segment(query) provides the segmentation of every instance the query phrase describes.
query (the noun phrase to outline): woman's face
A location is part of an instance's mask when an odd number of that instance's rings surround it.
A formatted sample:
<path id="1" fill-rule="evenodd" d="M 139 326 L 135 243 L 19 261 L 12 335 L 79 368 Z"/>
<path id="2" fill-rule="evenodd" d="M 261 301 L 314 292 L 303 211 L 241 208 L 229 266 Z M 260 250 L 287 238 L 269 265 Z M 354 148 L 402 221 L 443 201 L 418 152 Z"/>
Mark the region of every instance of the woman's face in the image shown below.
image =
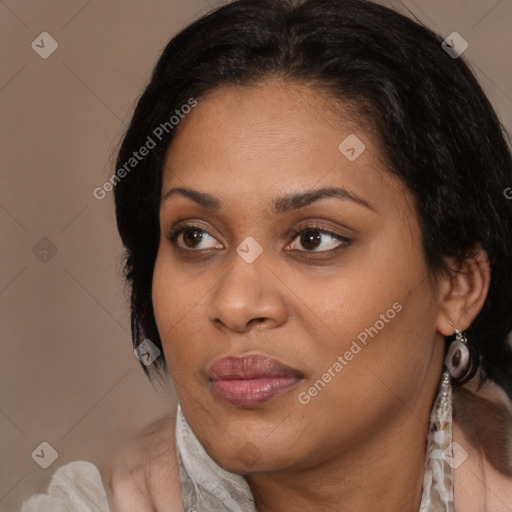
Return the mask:
<path id="1" fill-rule="evenodd" d="M 180 124 L 167 154 L 163 177 L 160 244 L 153 279 L 154 310 L 166 360 L 184 413 L 193 430 L 213 458 L 226 469 L 242 474 L 311 467 L 342 455 L 390 430 L 425 429 L 442 364 L 444 341 L 436 326 L 440 313 L 440 299 L 427 273 L 418 220 L 408 190 L 385 170 L 378 157 L 375 141 L 349 116 L 335 116 L 325 98 L 306 86 L 274 80 L 250 88 L 222 87 L 205 96 Z M 176 228 L 187 228 L 169 240 L 168 235 Z"/>

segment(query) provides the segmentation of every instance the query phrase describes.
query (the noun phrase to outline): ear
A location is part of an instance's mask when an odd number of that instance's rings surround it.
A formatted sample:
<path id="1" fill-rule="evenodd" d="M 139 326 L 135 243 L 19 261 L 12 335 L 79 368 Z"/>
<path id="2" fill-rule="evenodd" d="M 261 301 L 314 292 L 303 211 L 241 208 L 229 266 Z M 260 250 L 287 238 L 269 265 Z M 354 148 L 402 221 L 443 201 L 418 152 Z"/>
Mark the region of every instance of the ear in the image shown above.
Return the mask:
<path id="1" fill-rule="evenodd" d="M 450 275 L 444 274 L 439 278 L 438 293 L 440 308 L 436 326 L 438 331 L 445 336 L 453 335 L 455 327 L 461 332 L 469 328 L 469 327 L 482 308 L 488 293 L 490 278 L 490 267 L 487 252 L 478 244 L 474 249 L 473 254 L 461 263 L 452 258 L 446 260 L 450 270 Z M 451 319 L 453 326 L 449 323 Z"/>

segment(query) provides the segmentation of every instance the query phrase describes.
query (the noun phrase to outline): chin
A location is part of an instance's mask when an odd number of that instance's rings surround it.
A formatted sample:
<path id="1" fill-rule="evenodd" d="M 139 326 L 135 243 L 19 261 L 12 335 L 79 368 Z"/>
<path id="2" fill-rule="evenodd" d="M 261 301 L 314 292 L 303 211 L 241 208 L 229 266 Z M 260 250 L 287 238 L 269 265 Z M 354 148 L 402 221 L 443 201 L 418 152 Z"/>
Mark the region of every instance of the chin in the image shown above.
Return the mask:
<path id="1" fill-rule="evenodd" d="M 207 450 L 209 454 L 216 463 L 226 470 L 241 475 L 280 471 L 295 465 L 300 455 L 297 451 L 297 444 L 289 441 L 292 436 L 288 436 L 288 442 L 282 438 L 274 438 L 272 443 L 260 435 L 258 440 L 247 436 L 235 441 L 223 438 L 216 443 L 212 441 L 208 442 L 209 447 Z"/>

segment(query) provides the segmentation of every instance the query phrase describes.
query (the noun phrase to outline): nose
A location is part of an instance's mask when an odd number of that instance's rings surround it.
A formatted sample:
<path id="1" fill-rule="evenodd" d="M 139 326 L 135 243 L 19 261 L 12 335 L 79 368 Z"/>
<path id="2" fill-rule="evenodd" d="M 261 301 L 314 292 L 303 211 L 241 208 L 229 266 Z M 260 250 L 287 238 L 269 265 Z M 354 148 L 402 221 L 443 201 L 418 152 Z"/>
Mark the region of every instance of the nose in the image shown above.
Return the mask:
<path id="1" fill-rule="evenodd" d="M 286 288 L 278 278 L 263 261 L 263 255 L 253 262 L 248 264 L 236 252 L 233 256 L 233 264 L 230 270 L 220 279 L 213 292 L 210 304 L 210 319 L 217 329 L 231 330 L 242 334 L 252 329 L 268 329 L 278 327 L 286 322 L 288 310 L 282 290 Z"/>

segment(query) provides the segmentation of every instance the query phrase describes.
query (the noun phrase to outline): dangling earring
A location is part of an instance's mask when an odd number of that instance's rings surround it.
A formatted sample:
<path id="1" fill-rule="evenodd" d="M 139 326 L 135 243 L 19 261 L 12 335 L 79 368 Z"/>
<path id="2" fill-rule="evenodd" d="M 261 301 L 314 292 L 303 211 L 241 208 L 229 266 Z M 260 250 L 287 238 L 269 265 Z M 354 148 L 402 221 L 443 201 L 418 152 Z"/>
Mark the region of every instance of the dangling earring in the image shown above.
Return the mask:
<path id="1" fill-rule="evenodd" d="M 454 329 L 456 338 L 450 345 L 445 358 L 445 365 L 453 379 L 459 379 L 468 373 L 470 360 L 470 355 L 468 347 L 467 339 L 464 334 L 459 332 L 455 327 Z M 449 323 L 453 326 L 451 319 Z"/>

